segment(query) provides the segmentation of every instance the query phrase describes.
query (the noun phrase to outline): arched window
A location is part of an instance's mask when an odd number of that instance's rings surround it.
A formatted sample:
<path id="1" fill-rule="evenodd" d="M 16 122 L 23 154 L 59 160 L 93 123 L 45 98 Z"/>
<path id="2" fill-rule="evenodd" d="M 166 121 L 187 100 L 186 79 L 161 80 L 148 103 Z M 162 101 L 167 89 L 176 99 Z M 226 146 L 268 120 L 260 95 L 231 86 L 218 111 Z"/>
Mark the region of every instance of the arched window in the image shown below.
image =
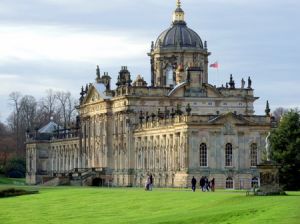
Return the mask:
<path id="1" fill-rule="evenodd" d="M 257 145 L 258 144 L 254 143 L 252 145 L 251 143 L 250 150 L 250 155 L 251 165 L 252 167 L 257 165 Z"/>
<path id="2" fill-rule="evenodd" d="M 227 145 L 226 143 L 225 154 L 225 166 L 232 166 L 232 157 L 233 159 L 232 150 L 232 144 L 228 143 Z"/>
<path id="3" fill-rule="evenodd" d="M 257 187 L 256 188 L 260 185 L 259 184 L 258 179 L 259 178 L 256 177 L 252 178 L 251 183 L 251 188 Z"/>
<path id="4" fill-rule="evenodd" d="M 174 77 L 173 70 L 172 66 L 169 65 L 166 69 L 166 86 L 169 86 L 174 85 Z"/>
<path id="5" fill-rule="evenodd" d="M 230 177 L 229 176 L 226 180 L 226 189 L 233 189 L 233 179 Z"/>
<path id="6" fill-rule="evenodd" d="M 202 143 L 200 146 L 200 167 L 207 167 L 207 147 L 205 143 Z"/>

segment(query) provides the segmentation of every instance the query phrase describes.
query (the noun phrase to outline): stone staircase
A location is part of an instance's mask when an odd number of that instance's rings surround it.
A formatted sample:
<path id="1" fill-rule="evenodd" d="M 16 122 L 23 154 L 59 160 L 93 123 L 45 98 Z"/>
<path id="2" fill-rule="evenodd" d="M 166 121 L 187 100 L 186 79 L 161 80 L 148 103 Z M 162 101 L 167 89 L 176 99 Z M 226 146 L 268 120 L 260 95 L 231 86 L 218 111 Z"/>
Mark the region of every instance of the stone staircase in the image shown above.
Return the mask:
<path id="1" fill-rule="evenodd" d="M 90 185 L 88 182 L 93 180 L 88 180 L 91 179 L 97 174 L 93 168 L 87 168 L 85 169 L 77 169 L 71 170 L 73 171 L 69 173 L 70 180 L 70 184 L 73 186 L 83 186 Z"/>
<path id="2" fill-rule="evenodd" d="M 70 181 L 68 177 L 53 177 L 53 178 L 46 181 L 43 181 L 42 186 L 54 186 L 69 185 L 70 183 Z"/>
<path id="3" fill-rule="evenodd" d="M 102 168 L 76 168 L 69 171 L 67 177 L 66 174 L 55 174 L 58 176 L 52 177 L 46 177 L 42 184 L 44 186 L 59 186 L 63 185 L 80 186 L 90 186 L 92 185 L 92 181 L 96 176 L 104 173 L 104 169 Z"/>

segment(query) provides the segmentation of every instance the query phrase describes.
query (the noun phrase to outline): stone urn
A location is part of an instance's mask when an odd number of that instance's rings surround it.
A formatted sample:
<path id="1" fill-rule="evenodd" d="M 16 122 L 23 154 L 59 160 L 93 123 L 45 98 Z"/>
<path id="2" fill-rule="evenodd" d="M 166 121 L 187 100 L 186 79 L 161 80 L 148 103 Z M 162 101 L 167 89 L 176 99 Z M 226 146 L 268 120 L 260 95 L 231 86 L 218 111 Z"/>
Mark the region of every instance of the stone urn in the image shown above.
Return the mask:
<path id="1" fill-rule="evenodd" d="M 256 192 L 256 195 L 279 195 L 284 193 L 280 187 L 279 182 L 279 171 L 280 165 L 272 161 L 265 161 L 258 165 L 257 165 L 260 175 L 260 186 L 259 191 Z"/>
<path id="2" fill-rule="evenodd" d="M 260 186 L 259 190 L 254 194 L 258 195 L 280 195 L 285 194 L 282 190 L 279 185 L 279 171 L 280 165 L 275 162 L 271 160 L 270 155 L 271 149 L 269 139 L 271 133 L 269 132 L 267 136 L 265 141 L 266 145 L 265 144 L 266 154 L 266 160 L 261 163 L 257 166 L 260 176 Z"/>

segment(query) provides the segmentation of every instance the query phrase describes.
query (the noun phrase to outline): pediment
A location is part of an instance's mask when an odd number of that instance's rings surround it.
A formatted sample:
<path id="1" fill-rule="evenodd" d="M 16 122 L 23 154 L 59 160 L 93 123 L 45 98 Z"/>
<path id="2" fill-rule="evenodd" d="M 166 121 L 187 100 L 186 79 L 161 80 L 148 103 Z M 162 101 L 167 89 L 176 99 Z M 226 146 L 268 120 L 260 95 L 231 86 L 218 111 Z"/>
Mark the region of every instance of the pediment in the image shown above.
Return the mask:
<path id="1" fill-rule="evenodd" d="M 210 120 L 209 123 L 214 124 L 219 124 L 224 125 L 224 124 L 241 125 L 251 125 L 255 124 L 255 123 L 246 119 L 241 115 L 237 115 L 233 113 L 229 112 L 230 113 L 223 114 Z"/>
<path id="2" fill-rule="evenodd" d="M 218 90 L 218 89 L 213 86 L 209 84 L 205 84 L 200 88 L 193 89 L 193 88 L 190 89 L 190 84 L 187 82 L 183 82 L 174 87 L 174 89 L 172 89 L 168 95 L 168 96 L 175 97 L 186 97 L 186 90 L 189 89 L 191 90 L 189 91 L 192 91 L 191 95 L 214 98 L 218 97 L 222 97 L 222 95 Z"/>
<path id="3" fill-rule="evenodd" d="M 93 103 L 97 101 L 101 100 L 101 98 L 99 94 L 93 85 L 89 90 L 83 102 L 85 104 Z"/>
<path id="4" fill-rule="evenodd" d="M 107 96 L 106 93 L 106 88 L 104 84 L 100 83 L 95 83 L 91 85 L 83 101 L 84 104 L 94 103 L 95 102 L 109 99 L 113 98 L 111 96 Z"/>
<path id="5" fill-rule="evenodd" d="M 217 97 L 222 97 L 222 95 L 217 88 L 209 84 L 205 84 L 205 85 L 207 92 L 207 96 L 212 98 Z"/>

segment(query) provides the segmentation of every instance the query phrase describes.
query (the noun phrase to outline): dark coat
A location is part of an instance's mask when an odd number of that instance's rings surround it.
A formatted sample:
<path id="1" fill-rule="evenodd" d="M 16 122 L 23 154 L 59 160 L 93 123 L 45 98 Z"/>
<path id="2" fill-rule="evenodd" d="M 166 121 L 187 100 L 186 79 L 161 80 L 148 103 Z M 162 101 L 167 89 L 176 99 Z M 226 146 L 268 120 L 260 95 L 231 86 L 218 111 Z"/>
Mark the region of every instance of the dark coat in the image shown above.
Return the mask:
<path id="1" fill-rule="evenodd" d="M 154 176 L 150 175 L 149 179 L 150 181 L 151 186 L 153 183 L 153 177 Z"/>
<path id="2" fill-rule="evenodd" d="M 202 178 L 200 180 L 200 185 L 202 188 L 205 184 L 205 180 L 206 179 Z"/>
<path id="3" fill-rule="evenodd" d="M 197 182 L 195 178 L 194 179 L 193 177 L 191 182 L 193 186 L 195 186 Z"/>

